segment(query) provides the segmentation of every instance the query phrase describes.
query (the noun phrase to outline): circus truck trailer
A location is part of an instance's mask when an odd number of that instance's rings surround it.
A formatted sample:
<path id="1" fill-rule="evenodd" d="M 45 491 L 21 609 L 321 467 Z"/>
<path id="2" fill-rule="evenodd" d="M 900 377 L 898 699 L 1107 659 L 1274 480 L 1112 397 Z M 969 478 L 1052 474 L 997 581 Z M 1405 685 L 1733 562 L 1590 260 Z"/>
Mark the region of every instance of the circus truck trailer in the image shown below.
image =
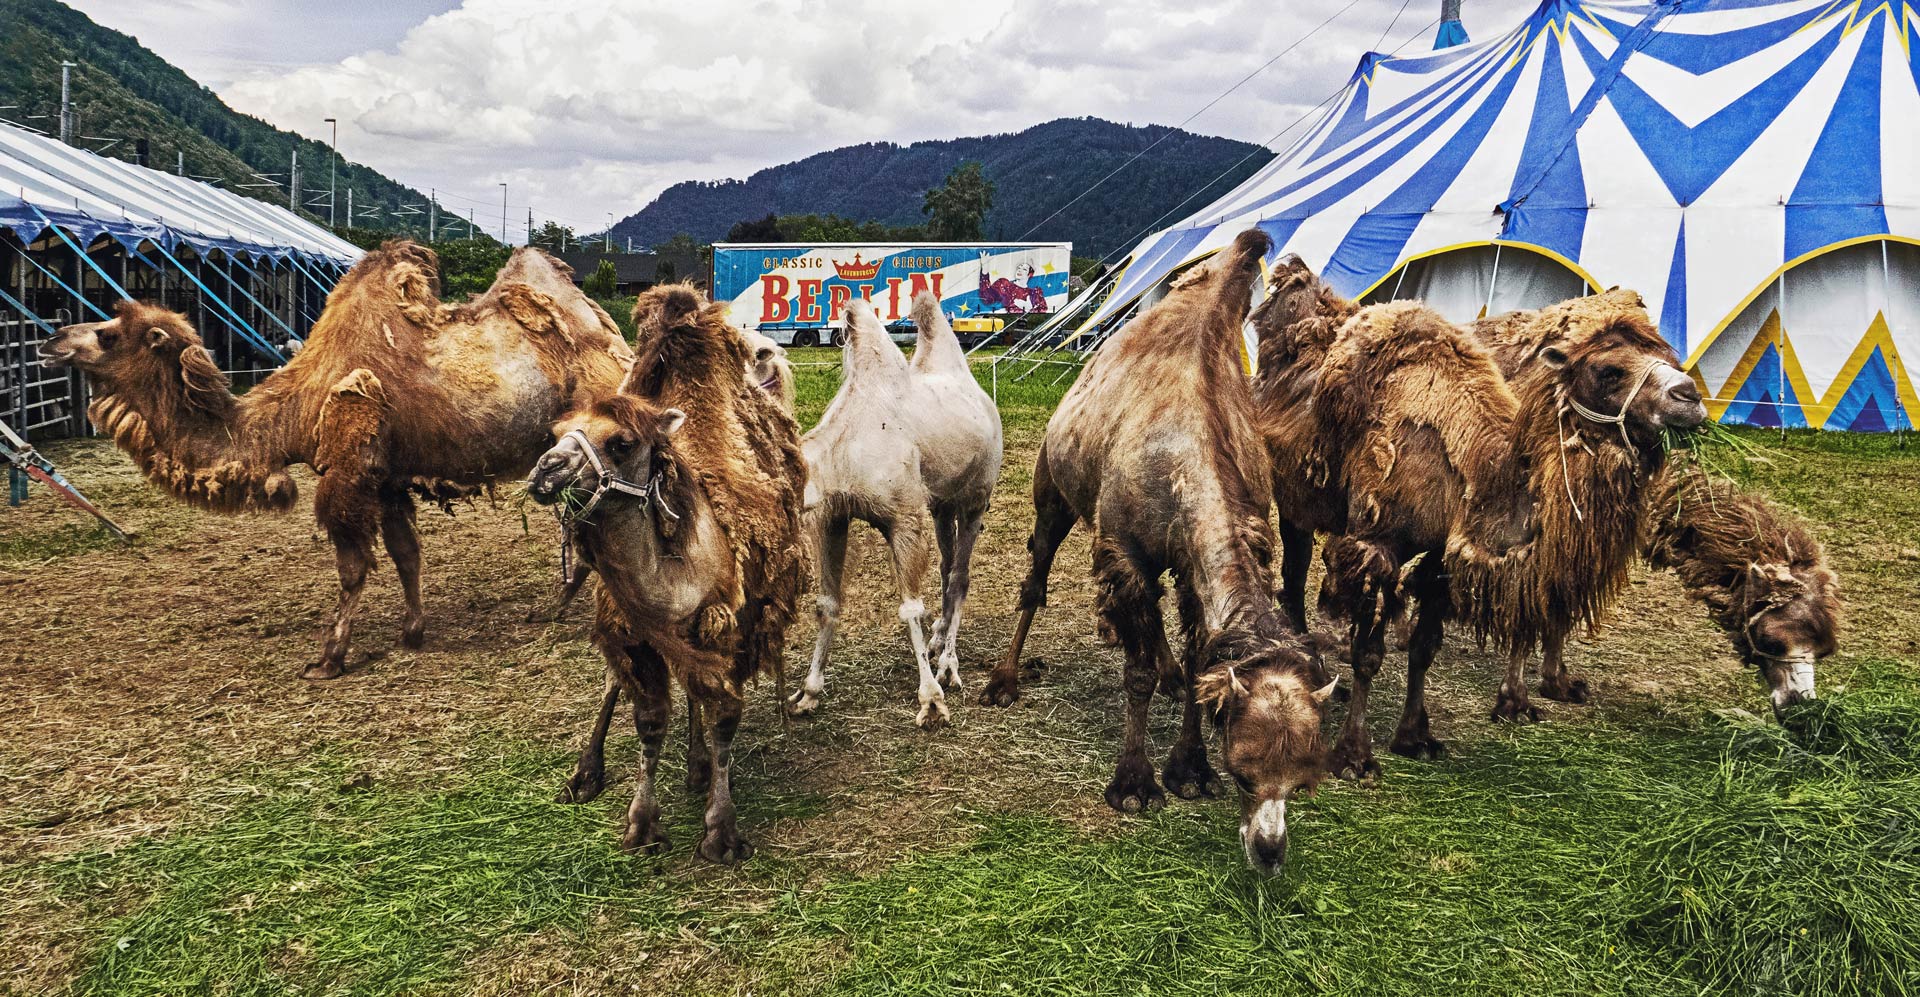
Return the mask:
<path id="1" fill-rule="evenodd" d="M 713 248 L 712 298 L 728 307 L 729 320 L 739 327 L 758 331 L 784 345 L 809 346 L 840 342 L 845 323 L 844 306 L 855 297 L 867 299 L 896 336 L 911 339 L 911 303 L 921 291 L 932 291 L 956 328 L 997 328 L 1022 315 L 1053 313 L 1067 304 L 1071 243 L 952 243 L 917 244 L 847 243 L 800 245 L 718 243 Z M 984 323 L 965 321 L 978 318 L 1002 320 Z"/>

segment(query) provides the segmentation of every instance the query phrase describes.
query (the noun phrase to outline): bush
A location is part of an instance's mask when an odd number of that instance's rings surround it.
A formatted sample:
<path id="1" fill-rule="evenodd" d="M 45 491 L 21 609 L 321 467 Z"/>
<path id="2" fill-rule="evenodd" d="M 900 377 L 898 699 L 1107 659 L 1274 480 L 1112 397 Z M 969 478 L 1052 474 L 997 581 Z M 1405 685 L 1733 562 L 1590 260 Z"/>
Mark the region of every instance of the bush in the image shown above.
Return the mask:
<path id="1" fill-rule="evenodd" d="M 612 298 L 616 293 L 618 281 L 616 268 L 610 260 L 602 259 L 592 274 L 587 277 L 583 283 L 583 288 L 589 296 L 598 299 Z"/>

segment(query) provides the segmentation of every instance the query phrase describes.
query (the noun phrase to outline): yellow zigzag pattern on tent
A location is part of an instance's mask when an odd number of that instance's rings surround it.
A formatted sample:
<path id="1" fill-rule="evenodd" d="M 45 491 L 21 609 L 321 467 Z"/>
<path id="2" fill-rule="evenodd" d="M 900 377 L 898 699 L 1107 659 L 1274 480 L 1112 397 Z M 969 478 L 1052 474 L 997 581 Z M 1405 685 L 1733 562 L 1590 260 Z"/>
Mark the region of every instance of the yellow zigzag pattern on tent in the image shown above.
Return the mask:
<path id="1" fill-rule="evenodd" d="M 1778 309 L 1770 313 L 1717 394 L 1707 387 L 1697 365 L 1689 372 L 1706 397 L 1709 414 L 1717 421 L 1730 406 L 1770 345 L 1778 348 L 1785 377 L 1795 396 L 1801 400 L 1803 415 L 1810 428 L 1822 428 L 1876 348 L 1880 350 L 1894 379 L 1900 402 L 1909 414 L 1920 414 L 1920 400 L 1892 338 L 1883 312 L 1877 312 L 1867 331 L 1817 402 L 1808 401 L 1816 397 L 1791 341 L 1782 327 Z"/>

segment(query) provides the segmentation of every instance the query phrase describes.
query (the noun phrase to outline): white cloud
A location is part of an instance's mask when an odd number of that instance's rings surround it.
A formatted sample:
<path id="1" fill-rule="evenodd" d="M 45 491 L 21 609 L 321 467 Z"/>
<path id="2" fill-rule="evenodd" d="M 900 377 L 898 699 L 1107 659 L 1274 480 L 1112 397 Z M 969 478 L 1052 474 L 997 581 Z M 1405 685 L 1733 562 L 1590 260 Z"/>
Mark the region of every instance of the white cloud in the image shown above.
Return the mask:
<path id="1" fill-rule="evenodd" d="M 836 146 L 876 140 L 909 141 L 1017 130 L 1054 117 L 1092 115 L 1136 123 L 1176 124 L 1339 9 L 1321 4 L 1199 0 L 1173 11 L 1143 0 L 900 2 L 893 0 L 754 0 L 743 2 L 624 0 L 591 4 L 529 4 L 515 0 L 469 0 L 389 38 L 376 31 L 363 50 L 322 62 L 247 68 L 219 91 L 235 108 L 320 138 L 322 117 L 340 117 L 342 153 L 417 186 L 475 199 L 478 218 L 498 218 L 497 181 L 510 183 L 511 216 L 524 226 L 526 206 L 586 229 L 638 209 L 671 182 L 736 176 Z M 1355 62 L 1403 8 L 1385 48 L 1418 33 L 1408 50 L 1425 49 L 1436 4 L 1359 0 L 1351 10 L 1188 126 L 1197 131 L 1262 142 L 1342 85 Z M 1483 37 L 1505 29 L 1534 5 L 1526 0 L 1479 0 L 1468 11 L 1469 30 Z M 324 24 L 339 31 L 368 0 L 338 0 Z M 438 7 L 427 0 L 405 0 L 397 6 Z M 197 0 L 218 12 L 222 0 Z"/>

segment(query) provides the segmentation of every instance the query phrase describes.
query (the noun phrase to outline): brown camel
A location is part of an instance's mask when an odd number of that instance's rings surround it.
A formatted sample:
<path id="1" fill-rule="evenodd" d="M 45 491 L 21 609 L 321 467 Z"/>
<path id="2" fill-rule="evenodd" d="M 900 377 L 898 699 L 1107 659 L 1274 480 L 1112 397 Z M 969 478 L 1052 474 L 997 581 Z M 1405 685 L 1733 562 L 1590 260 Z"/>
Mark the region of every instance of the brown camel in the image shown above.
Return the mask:
<path id="1" fill-rule="evenodd" d="M 890 545 L 901 620 L 907 625 L 919 676 L 917 724 L 932 729 L 950 720 L 942 682 L 960 687 L 957 633 L 970 576 L 970 561 L 1003 460 L 1002 428 L 997 408 L 973 376 L 957 340 L 932 294 L 923 292 L 913 304 L 918 346 L 909 363 L 865 300 L 848 303 L 842 386 L 803 444 L 810 474 L 806 505 L 819 558 L 818 637 L 808 676 L 792 702 L 793 713 L 807 715 L 818 707 L 842 601 L 846 547 L 850 525 L 856 518 L 877 528 Z M 942 606 L 929 639 L 922 628 L 929 519 L 941 553 Z"/>
<path id="2" fill-rule="evenodd" d="M 237 398 L 184 316 L 152 306 L 124 301 L 111 321 L 66 327 L 40 350 L 49 365 L 70 364 L 87 373 L 94 395 L 89 418 L 131 455 L 150 481 L 193 505 L 221 512 L 288 509 L 297 496 L 286 467 L 304 462 L 319 474 L 314 513 L 335 545 L 342 595 L 320 657 L 302 676 L 328 679 L 343 673 L 353 619 L 380 535 L 396 566 L 406 601 L 402 642 L 418 647 L 424 636 L 420 550 L 414 527 L 415 495 L 443 504 L 525 472 L 551 443 L 550 425 L 573 405 L 617 387 L 632 356 L 610 318 L 570 282 L 565 266 L 538 249 L 517 250 L 489 290 L 466 305 L 444 305 L 438 299 L 437 259 L 430 249 L 402 240 L 369 253 L 340 280 L 301 352 L 262 383 Z"/>
<path id="3" fill-rule="evenodd" d="M 1656 478 L 1651 490 L 1642 552 L 1653 567 L 1674 570 L 1691 598 L 1706 606 L 1743 661 L 1756 669 L 1777 715 L 1794 703 L 1815 698 L 1814 662 L 1835 652 L 1843 608 L 1837 575 L 1828 564 L 1824 550 L 1802 521 L 1764 498 L 1688 465 L 1670 465 Z"/>
<path id="4" fill-rule="evenodd" d="M 595 729 L 562 798 L 590 800 L 602 786 L 604 737 L 620 689 L 630 696 L 645 758 L 622 842 L 626 850 L 665 851 L 653 784 L 671 705 L 671 683 L 683 686 L 689 702 L 689 784 L 707 787 L 706 832 L 697 853 L 726 864 L 750 857 L 753 847 L 738 831 L 730 784 L 731 746 L 743 711 L 743 685 L 762 673 L 781 679 L 784 640 L 804 571 L 800 517 L 806 474 L 794 423 L 771 398 L 740 376 L 750 356 L 741 335 L 689 284 L 649 290 L 635 310 L 643 349 L 621 391 L 566 416 L 553 428 L 559 442 L 536 464 L 528 489 L 537 502 L 558 503 L 573 522 L 578 549 L 602 579 L 596 599 L 595 641 L 608 662 L 608 683 Z"/>
<path id="5" fill-rule="evenodd" d="M 1445 750 L 1430 732 L 1424 701 L 1424 676 L 1440 644 L 1445 619 L 1460 608 L 1481 633 L 1498 633 L 1512 653 L 1509 672 L 1522 666 L 1534 642 L 1547 646 L 1541 693 L 1552 698 L 1584 702 L 1585 684 L 1564 674 L 1559 650 L 1574 622 L 1591 618 L 1618 592 L 1637 531 L 1642 498 L 1634 484 L 1658 465 L 1660 429 L 1690 430 L 1705 416 L 1699 398 L 1629 292 L 1616 292 L 1506 319 L 1500 335 L 1455 327 L 1416 303 L 1392 302 L 1355 312 L 1296 262 L 1279 270 L 1274 295 L 1256 316 L 1263 360 L 1256 392 L 1275 471 L 1280 519 L 1301 535 L 1285 552 L 1283 602 L 1299 613 L 1310 529 L 1330 533 L 1321 608 L 1348 623 L 1356 688 L 1347 724 L 1333 755 L 1335 772 L 1355 779 L 1377 771 L 1365 725 L 1368 692 L 1384 653 L 1385 631 L 1400 609 L 1402 567 L 1415 564 L 1403 587 L 1419 604 L 1409 646 L 1408 698 L 1391 747 L 1394 752 L 1425 759 Z M 1494 711 L 1496 719 L 1538 719 L 1518 674 L 1510 674 Z M 1631 474 L 1600 473 L 1625 461 Z M 1594 426 L 1605 426 L 1614 436 L 1594 440 Z M 1328 322 L 1349 316 L 1329 340 Z"/>
<path id="6" fill-rule="evenodd" d="M 1279 871 L 1287 847 L 1285 804 L 1297 793 L 1311 791 L 1324 772 L 1322 710 L 1334 687 L 1272 602 L 1269 470 L 1235 343 L 1270 239 L 1258 230 L 1243 233 L 1217 261 L 1179 281 L 1165 299 L 1121 330 L 1090 361 L 1049 422 L 1034 474 L 1035 523 L 1014 640 L 987 685 L 984 702 L 1006 705 L 1018 697 L 1018 658 L 1036 609 L 1045 603 L 1048 575 L 1057 547 L 1077 521 L 1095 531 L 1093 565 L 1102 634 L 1125 649 L 1126 732 L 1124 748 L 1104 797 L 1123 813 L 1160 806 L 1165 798 L 1147 758 L 1146 715 L 1157 684 L 1184 691 L 1183 727 L 1161 773 L 1167 785 L 1183 799 L 1212 794 L 1218 781 L 1199 733 L 1199 707 L 1207 705 L 1222 736 L 1222 761 L 1241 792 L 1241 840 L 1250 865 L 1270 874 Z M 1161 575 L 1172 573 L 1186 646 L 1183 661 L 1176 665 L 1166 640 L 1160 606 Z"/>

